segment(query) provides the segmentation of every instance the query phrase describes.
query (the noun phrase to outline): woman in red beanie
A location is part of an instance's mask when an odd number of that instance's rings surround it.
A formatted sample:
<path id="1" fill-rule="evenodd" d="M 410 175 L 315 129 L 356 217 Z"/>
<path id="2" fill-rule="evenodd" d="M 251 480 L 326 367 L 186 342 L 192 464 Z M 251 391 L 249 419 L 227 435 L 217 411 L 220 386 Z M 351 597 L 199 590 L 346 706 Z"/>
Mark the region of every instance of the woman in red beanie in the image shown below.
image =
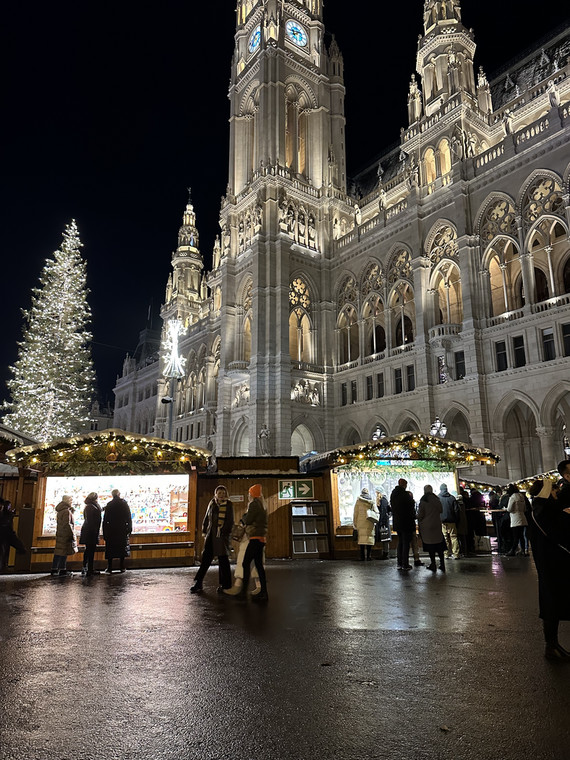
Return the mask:
<path id="1" fill-rule="evenodd" d="M 224 592 L 237 598 L 246 598 L 250 575 L 252 560 L 258 572 L 261 586 L 260 593 L 252 597 L 252 601 L 263 602 L 268 601 L 265 570 L 263 564 L 263 553 L 266 542 L 267 530 L 267 512 L 264 504 L 261 485 L 257 484 L 250 488 L 248 494 L 249 499 L 248 510 L 240 520 L 246 527 L 246 532 L 249 537 L 249 542 L 243 560 L 243 579 L 242 586 Z"/>

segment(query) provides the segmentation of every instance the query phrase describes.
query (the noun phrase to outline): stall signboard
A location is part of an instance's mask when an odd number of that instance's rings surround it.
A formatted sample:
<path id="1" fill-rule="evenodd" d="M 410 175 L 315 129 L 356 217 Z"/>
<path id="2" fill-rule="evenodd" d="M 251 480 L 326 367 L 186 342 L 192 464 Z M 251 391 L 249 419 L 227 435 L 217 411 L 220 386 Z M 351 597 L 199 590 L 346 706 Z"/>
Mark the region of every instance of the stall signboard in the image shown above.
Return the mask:
<path id="1" fill-rule="evenodd" d="M 314 481 L 311 479 L 305 479 L 303 480 L 282 480 L 278 481 L 279 500 L 304 499 L 314 499 Z"/>
<path id="2" fill-rule="evenodd" d="M 103 475 L 97 476 L 63 477 L 49 476 L 46 481 L 43 527 L 43 535 L 54 535 L 56 528 L 56 505 L 60 503 L 64 494 L 71 494 L 73 502 L 75 530 L 79 531 L 83 521 L 84 500 L 88 494 L 94 492 L 98 494 L 98 502 L 103 509 L 110 499 L 112 490 L 117 489 L 129 505 L 133 522 L 133 533 L 153 533 L 186 531 L 188 520 L 188 491 L 189 479 L 188 475 L 136 475 L 120 476 Z"/>
<path id="3" fill-rule="evenodd" d="M 431 485 L 435 494 L 439 493 L 440 485 L 445 483 L 451 493 L 457 494 L 457 485 L 456 474 L 445 463 L 439 467 L 430 462 L 429 467 L 416 460 L 393 462 L 385 462 L 381 460 L 370 463 L 370 467 L 364 467 L 360 469 L 338 468 L 337 477 L 340 525 L 352 525 L 355 501 L 364 487 L 373 496 L 378 490 L 389 499 L 392 491 L 400 478 L 404 478 L 408 483 L 407 488 L 412 494 L 417 504 L 423 494 L 425 485 Z"/>

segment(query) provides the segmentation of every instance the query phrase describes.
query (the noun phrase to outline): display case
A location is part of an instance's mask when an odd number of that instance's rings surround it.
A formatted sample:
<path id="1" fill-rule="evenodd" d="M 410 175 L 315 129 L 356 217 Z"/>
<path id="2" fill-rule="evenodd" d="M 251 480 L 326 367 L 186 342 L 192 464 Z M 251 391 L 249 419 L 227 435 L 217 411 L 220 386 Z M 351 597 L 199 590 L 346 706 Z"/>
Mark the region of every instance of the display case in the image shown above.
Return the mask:
<path id="1" fill-rule="evenodd" d="M 317 557 L 330 558 L 331 553 L 329 509 L 329 502 L 319 501 L 294 501 L 290 503 L 291 509 L 292 553 L 294 557 Z"/>

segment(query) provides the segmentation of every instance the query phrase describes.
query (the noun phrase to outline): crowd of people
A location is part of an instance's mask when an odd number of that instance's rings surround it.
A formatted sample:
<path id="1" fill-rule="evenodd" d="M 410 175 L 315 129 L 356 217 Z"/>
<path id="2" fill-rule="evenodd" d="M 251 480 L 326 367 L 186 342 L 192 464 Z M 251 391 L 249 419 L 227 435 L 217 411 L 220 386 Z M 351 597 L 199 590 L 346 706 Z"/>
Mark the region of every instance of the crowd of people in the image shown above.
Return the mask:
<path id="1" fill-rule="evenodd" d="M 570 620 L 570 462 L 565 459 L 558 466 L 560 480 L 556 482 L 548 478 L 535 480 L 528 491 L 531 500 L 514 484 L 490 491 L 489 504 L 496 533 L 498 552 L 507 556 L 529 556 L 529 541 L 537 571 L 539 598 L 539 615 L 543 622 L 546 658 L 558 661 L 570 661 L 570 653 L 558 641 L 559 622 Z M 362 561 L 370 560 L 375 543 L 389 541 L 391 536 L 390 521 L 397 536 L 397 568 L 401 571 L 411 571 L 410 549 L 416 566 L 423 566 L 417 543 L 417 531 L 430 560 L 426 570 L 446 572 L 445 559 L 461 559 L 475 552 L 475 536 L 486 535 L 483 495 L 474 487 L 469 493 L 461 487 L 456 497 L 442 483 L 436 496 L 431 485 L 426 485 L 417 505 L 405 479 L 400 479 L 388 498 L 378 490 L 373 496 L 364 487 L 354 505 L 353 525 Z M 246 599 L 251 578 L 255 581 L 250 598 L 260 603 L 268 600 L 266 575 L 264 565 L 268 520 L 261 486 L 257 484 L 249 489 L 247 510 L 238 524 L 234 524 L 234 509 L 225 486 L 218 486 L 207 508 L 202 527 L 204 548 L 191 593 L 198 594 L 203 591 L 203 581 L 214 557 L 218 557 L 219 593 L 238 599 Z M 85 497 L 84 519 L 78 543 L 74 528 L 72 497 L 65 494 L 56 508 L 57 525 L 51 576 L 68 577 L 67 560 L 83 545 L 83 576 L 95 575 L 94 558 L 102 530 L 105 541 L 106 573 L 113 573 L 113 559 L 119 559 L 119 572 L 125 572 L 125 560 L 130 554 L 129 538 L 133 528 L 130 507 L 115 489 L 111 500 L 103 509 L 98 502 L 98 494 L 94 492 Z M 13 528 L 14 511 L 9 501 L 0 498 L 0 572 L 6 569 L 10 548 L 25 554 L 25 549 Z M 233 583 L 229 559 L 231 538 L 239 542 L 239 548 Z"/>

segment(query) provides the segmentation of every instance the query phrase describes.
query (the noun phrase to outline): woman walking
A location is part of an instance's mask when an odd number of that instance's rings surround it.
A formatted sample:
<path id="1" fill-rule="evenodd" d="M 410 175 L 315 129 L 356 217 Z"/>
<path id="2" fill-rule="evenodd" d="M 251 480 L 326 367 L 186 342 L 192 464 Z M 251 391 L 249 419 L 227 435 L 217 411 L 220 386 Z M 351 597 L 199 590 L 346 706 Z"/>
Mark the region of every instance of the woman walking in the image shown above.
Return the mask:
<path id="1" fill-rule="evenodd" d="M 102 511 L 98 501 L 98 493 L 92 492 L 85 498 L 84 521 L 80 533 L 80 544 L 85 546 L 83 558 L 83 562 L 82 575 L 89 576 L 100 573 L 94 570 L 94 558 L 98 542 L 102 518 Z"/>
<path id="2" fill-rule="evenodd" d="M 202 526 L 202 533 L 205 538 L 204 547 L 201 559 L 201 563 L 193 585 L 189 591 L 194 594 L 203 592 L 203 580 L 214 556 L 218 556 L 219 585 L 217 590 L 220 594 L 231 587 L 231 572 L 229 560 L 229 541 L 234 519 L 233 504 L 229 499 L 227 490 L 225 486 L 218 486 L 214 492 L 214 496 L 208 505 Z"/>
<path id="3" fill-rule="evenodd" d="M 418 511 L 418 524 L 424 549 L 428 552 L 431 562 L 426 568 L 434 573 L 437 569 L 435 559 L 436 552 L 438 554 L 440 562 L 439 569 L 445 573 L 444 553 L 446 545 L 442 529 L 441 516 L 443 509 L 440 499 L 434 493 L 431 484 L 424 487 L 424 494 L 420 499 Z"/>

